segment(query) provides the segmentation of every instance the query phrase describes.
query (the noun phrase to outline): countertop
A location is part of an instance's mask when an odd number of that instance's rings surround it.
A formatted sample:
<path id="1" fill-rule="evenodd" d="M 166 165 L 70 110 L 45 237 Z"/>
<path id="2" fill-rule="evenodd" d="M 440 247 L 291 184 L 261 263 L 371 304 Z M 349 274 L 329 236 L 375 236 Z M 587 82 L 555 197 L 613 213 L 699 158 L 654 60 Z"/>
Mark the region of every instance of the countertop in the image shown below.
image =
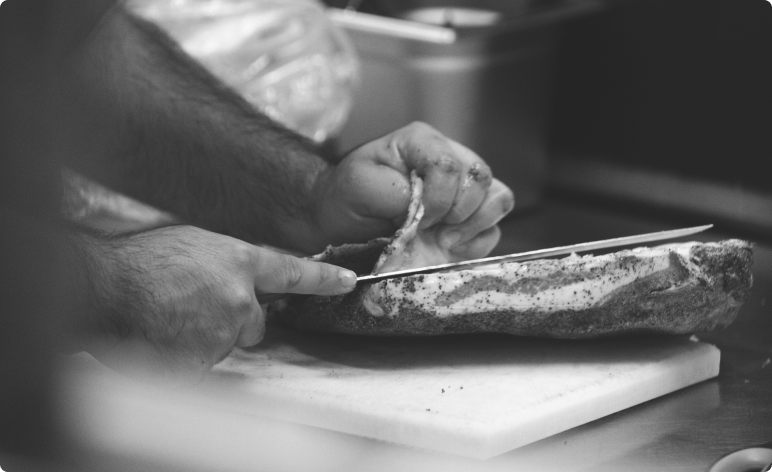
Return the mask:
<path id="1" fill-rule="evenodd" d="M 175 400 L 154 410 L 155 421 L 179 422 L 203 426 L 197 434 L 178 439 L 190 442 L 191 454 L 199 461 L 160 454 L 132 445 L 131 438 L 121 438 L 120 446 L 86 437 L 82 462 L 95 470 L 190 470 L 312 470 L 391 471 L 395 470 L 492 471 L 514 470 L 575 471 L 706 471 L 721 457 L 736 450 L 772 442 L 772 257 L 772 243 L 718 226 L 689 240 L 712 241 L 730 238 L 750 239 L 755 242 L 752 291 L 735 322 L 725 330 L 709 333 L 696 333 L 700 340 L 717 345 L 722 352 L 720 376 L 485 461 L 481 461 L 422 451 L 308 427 L 252 418 L 247 423 L 240 417 L 196 407 L 181 416 L 175 408 L 182 402 Z M 502 222 L 503 238 L 493 255 L 707 223 L 711 221 L 653 213 L 643 213 L 560 195 L 551 195 L 539 206 L 511 216 Z M 248 453 L 232 445 L 247 433 L 258 439 Z M 214 451 L 211 458 L 201 451 Z"/>

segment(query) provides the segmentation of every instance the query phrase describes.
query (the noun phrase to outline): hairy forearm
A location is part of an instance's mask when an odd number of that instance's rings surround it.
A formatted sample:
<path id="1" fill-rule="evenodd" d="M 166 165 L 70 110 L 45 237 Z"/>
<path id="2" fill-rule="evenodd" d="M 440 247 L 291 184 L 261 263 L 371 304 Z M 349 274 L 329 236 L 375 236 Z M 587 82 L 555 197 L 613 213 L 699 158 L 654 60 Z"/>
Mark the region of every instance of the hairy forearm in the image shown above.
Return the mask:
<path id="1" fill-rule="evenodd" d="M 76 350 L 86 349 L 90 341 L 109 332 L 122 332 L 123 321 L 115 313 L 114 307 L 129 303 L 138 304 L 143 297 L 125 295 L 131 292 L 131 288 L 119 291 L 113 278 L 121 274 L 120 268 L 115 267 L 117 260 L 109 247 L 111 236 L 88 229 L 69 224 L 63 231 L 63 253 L 67 263 L 69 277 L 80 289 L 73 293 L 78 297 L 73 302 L 73 332 L 71 337 L 74 341 Z"/>
<path id="2" fill-rule="evenodd" d="M 73 151 L 72 165 L 86 174 L 119 191 L 176 214 L 190 223 L 233 236 L 306 251 L 316 251 L 326 242 L 316 240 L 313 219 L 313 187 L 317 177 L 328 165 L 311 142 L 280 126 L 255 110 L 232 90 L 224 86 L 180 50 L 155 27 L 118 9 L 111 13 L 76 57 L 63 99 L 69 100 L 83 120 L 72 122 L 67 145 Z"/>
<path id="3" fill-rule="evenodd" d="M 115 235 L 71 224 L 64 232 L 65 249 L 70 275 L 80 288 L 76 302 L 75 337 L 81 344 L 80 349 L 89 349 L 97 341 L 126 339 L 136 337 L 151 339 L 171 328 L 167 323 L 171 309 L 164 310 L 161 300 L 166 293 L 177 293 L 184 288 L 171 284 L 156 284 L 161 273 L 184 273 L 173 260 L 181 255 L 187 256 L 191 241 L 180 238 L 173 239 L 164 244 L 156 244 L 153 231 Z M 190 290 L 195 291 L 201 282 L 194 280 L 194 276 L 203 277 L 203 272 L 192 275 L 186 282 Z M 178 226 L 167 230 L 173 232 Z"/>

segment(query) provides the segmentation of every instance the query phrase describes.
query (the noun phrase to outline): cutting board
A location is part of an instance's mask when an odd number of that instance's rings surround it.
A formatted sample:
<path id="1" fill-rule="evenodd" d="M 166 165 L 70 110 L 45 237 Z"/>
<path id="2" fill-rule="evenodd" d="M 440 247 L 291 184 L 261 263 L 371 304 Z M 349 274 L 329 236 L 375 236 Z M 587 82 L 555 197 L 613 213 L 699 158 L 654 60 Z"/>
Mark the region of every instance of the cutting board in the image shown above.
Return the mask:
<path id="1" fill-rule="evenodd" d="M 718 375 L 720 354 L 716 347 L 681 337 L 646 336 L 586 341 L 549 340 L 500 335 L 464 335 L 405 338 L 382 338 L 300 332 L 272 324 L 264 341 L 252 349 L 236 350 L 214 369 L 212 381 L 240 395 L 243 412 L 410 446 L 481 459 L 489 458 Z"/>

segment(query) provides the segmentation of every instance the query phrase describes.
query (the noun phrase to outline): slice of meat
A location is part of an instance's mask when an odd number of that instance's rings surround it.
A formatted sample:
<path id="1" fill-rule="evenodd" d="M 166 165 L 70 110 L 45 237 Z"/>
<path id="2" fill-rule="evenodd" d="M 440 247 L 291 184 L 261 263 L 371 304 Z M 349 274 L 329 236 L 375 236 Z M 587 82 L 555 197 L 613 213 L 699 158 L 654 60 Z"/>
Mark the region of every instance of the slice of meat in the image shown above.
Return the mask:
<path id="1" fill-rule="evenodd" d="M 419 224 L 424 214 L 424 208 L 421 202 L 421 197 L 423 190 L 423 181 L 412 171 L 411 176 L 411 201 L 405 223 L 395 234 L 372 269 L 373 274 L 390 272 L 398 270 L 422 267 L 460 261 L 461 259 L 441 247 L 439 243 L 439 235 L 437 226 L 420 229 Z"/>
<path id="2" fill-rule="evenodd" d="M 417 228 L 425 211 L 420 199 L 423 188 L 423 181 L 413 172 L 411 176 L 411 198 L 406 219 L 401 228 L 390 238 L 378 238 L 363 244 L 348 244 L 336 247 L 330 246 L 322 253 L 310 258 L 312 260 L 330 262 L 350 269 L 361 275 L 383 273 L 396 270 L 435 265 L 459 260 L 438 245 L 438 234 L 434 228 L 421 229 Z"/>
<path id="3" fill-rule="evenodd" d="M 681 243 L 629 250 L 598 256 L 570 256 L 565 258 L 493 265 L 469 270 L 397 278 L 359 287 L 350 294 L 331 297 L 298 297 L 270 306 L 270 314 L 298 328 L 371 335 L 426 335 L 480 332 L 499 332 L 521 335 L 566 338 L 585 338 L 640 332 L 683 334 L 709 330 L 730 324 L 750 292 L 751 284 L 752 244 L 737 239 L 714 243 Z M 422 211 L 418 198 L 414 198 L 405 225 L 390 239 L 375 240 L 367 244 L 331 248 L 315 258 L 367 273 L 371 266 L 373 273 L 446 262 L 450 259 L 436 244 L 432 230 L 417 230 Z M 420 180 L 415 179 L 414 196 L 420 196 Z"/>

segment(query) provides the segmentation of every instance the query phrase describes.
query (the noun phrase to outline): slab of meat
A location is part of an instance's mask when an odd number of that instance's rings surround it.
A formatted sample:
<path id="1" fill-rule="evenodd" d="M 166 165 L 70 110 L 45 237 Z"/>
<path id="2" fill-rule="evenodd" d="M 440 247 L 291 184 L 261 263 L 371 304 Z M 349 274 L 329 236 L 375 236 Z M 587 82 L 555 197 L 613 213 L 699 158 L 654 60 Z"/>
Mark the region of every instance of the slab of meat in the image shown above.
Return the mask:
<path id="1" fill-rule="evenodd" d="M 752 244 L 738 239 L 713 243 L 681 243 L 629 250 L 598 256 L 571 256 L 561 259 L 505 263 L 461 271 L 402 277 L 360 287 L 350 294 L 331 297 L 298 297 L 271 306 L 270 314 L 301 329 L 377 335 L 427 335 L 480 332 L 496 332 L 558 338 L 585 338 L 640 332 L 684 334 L 724 327 L 733 321 L 751 289 Z M 408 266 L 407 261 L 419 266 L 446 262 L 438 249 L 428 251 L 428 260 L 419 257 L 432 246 L 432 230 L 423 233 L 416 228 L 423 209 L 417 204 L 411 206 L 408 220 L 393 238 L 376 240 L 364 245 L 353 245 L 329 249 L 315 259 L 345 266 L 362 273 L 391 271 Z M 414 187 L 420 196 L 420 182 Z"/>

